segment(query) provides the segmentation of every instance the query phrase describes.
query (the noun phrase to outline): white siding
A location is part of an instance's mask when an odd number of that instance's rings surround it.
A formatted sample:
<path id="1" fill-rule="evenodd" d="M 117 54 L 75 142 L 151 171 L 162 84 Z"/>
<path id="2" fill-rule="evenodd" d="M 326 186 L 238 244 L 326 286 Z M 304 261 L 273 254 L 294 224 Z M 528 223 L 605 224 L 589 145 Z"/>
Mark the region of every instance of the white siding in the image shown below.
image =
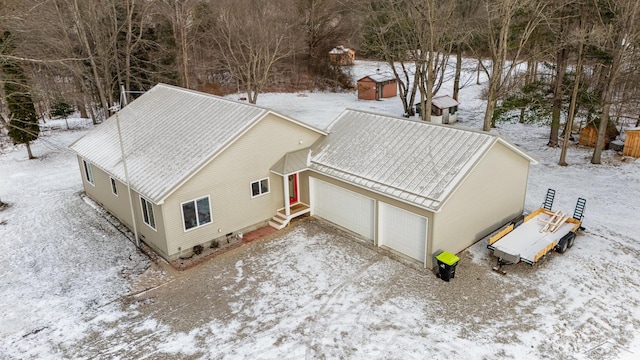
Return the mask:
<path id="1" fill-rule="evenodd" d="M 379 202 L 379 246 L 385 246 L 398 252 L 424 263 L 427 238 L 427 219 L 416 214 L 390 205 L 383 202 Z"/>
<path id="2" fill-rule="evenodd" d="M 371 240 L 375 239 L 375 201 L 370 198 L 314 178 L 312 177 L 310 181 L 311 199 L 312 215 L 318 216 L 365 237 Z"/>
<path id="3" fill-rule="evenodd" d="M 273 115 L 268 115 L 195 175 L 169 197 L 162 206 L 164 212 L 169 255 L 173 256 L 180 251 L 188 250 L 194 246 L 263 222 L 275 215 L 277 209 L 284 207 L 283 178 L 270 172 L 270 168 L 286 153 L 308 147 L 321 135 L 316 132 Z M 212 212 L 212 223 L 185 232 L 182 218 L 181 203 L 203 197 L 209 195 Z M 269 178 L 270 189 L 268 194 L 252 198 L 250 183 L 263 178 Z"/>
<path id="4" fill-rule="evenodd" d="M 432 254 L 443 250 L 456 253 L 466 248 L 523 212 L 529 165 L 529 161 L 500 143 L 496 143 L 472 171 L 460 186 L 444 204 L 441 212 L 435 214 L 432 225 L 433 229 L 433 243 Z"/>

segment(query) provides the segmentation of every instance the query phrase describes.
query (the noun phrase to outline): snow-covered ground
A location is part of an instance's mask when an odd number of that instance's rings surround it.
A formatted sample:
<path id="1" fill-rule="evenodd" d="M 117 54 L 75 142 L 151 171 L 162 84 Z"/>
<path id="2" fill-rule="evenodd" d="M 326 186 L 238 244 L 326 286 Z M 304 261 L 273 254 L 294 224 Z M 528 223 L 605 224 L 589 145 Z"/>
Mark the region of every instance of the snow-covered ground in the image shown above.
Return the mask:
<path id="1" fill-rule="evenodd" d="M 23 147 L 0 154 L 0 199 L 10 205 L 0 212 L 0 359 L 90 357 L 143 358 L 296 358 L 300 357 L 411 358 L 517 358 L 636 359 L 640 357 L 640 161 L 604 151 L 602 166 L 589 164 L 591 149 L 571 145 L 566 168 L 558 166 L 559 150 L 546 147 L 548 129 L 534 125 L 500 124 L 495 131 L 523 148 L 539 161 L 530 171 L 526 204 L 528 212 L 540 206 L 548 187 L 557 190 L 555 208 L 571 211 L 578 197 L 587 198 L 585 230 L 568 253 L 553 257 L 536 268 L 513 266 L 505 278 L 490 271 L 490 257 L 482 240 L 463 254 L 459 274 L 448 284 L 391 260 L 375 258 L 375 251 L 354 253 L 346 246 L 337 246 L 321 234 L 309 235 L 299 231 L 263 245 L 262 253 L 253 248 L 245 254 L 238 252 L 232 266 L 216 269 L 216 258 L 206 265 L 217 270 L 207 278 L 201 298 L 179 298 L 180 285 L 190 273 L 170 274 L 158 270 L 107 221 L 96 213 L 79 195 L 82 189 L 77 160 L 65 147 L 86 132 L 87 124 L 75 119 L 71 131 L 62 120 L 32 145 L 37 160 L 28 161 Z M 398 98 L 359 102 L 355 93 L 296 93 L 292 94 L 260 94 L 258 103 L 323 129 L 346 107 L 401 116 L 402 108 Z M 475 86 L 474 64 L 465 62 L 467 86 L 460 93 L 459 126 L 480 129 L 484 107 L 480 94 L 484 85 Z M 140 290 L 141 277 L 166 286 L 144 304 L 130 304 L 131 294 Z M 354 79 L 383 68 L 383 63 L 359 61 L 353 69 Z M 181 310 L 192 308 L 203 309 L 201 321 L 187 323 L 179 320 Z M 227 317 L 210 319 L 209 304 L 229 308 Z M 447 291 L 458 298 L 449 305 L 435 294 Z M 494 301 L 479 304 L 470 297 L 481 293 Z M 390 296 L 380 286 L 401 289 Z M 229 303 L 217 304 L 221 296 L 228 296 Z M 450 94 L 450 82 L 441 91 Z M 117 336 L 120 331 L 137 337 Z M 142 308 L 156 309 L 146 314 Z M 259 275 L 265 282 L 254 282 Z"/>

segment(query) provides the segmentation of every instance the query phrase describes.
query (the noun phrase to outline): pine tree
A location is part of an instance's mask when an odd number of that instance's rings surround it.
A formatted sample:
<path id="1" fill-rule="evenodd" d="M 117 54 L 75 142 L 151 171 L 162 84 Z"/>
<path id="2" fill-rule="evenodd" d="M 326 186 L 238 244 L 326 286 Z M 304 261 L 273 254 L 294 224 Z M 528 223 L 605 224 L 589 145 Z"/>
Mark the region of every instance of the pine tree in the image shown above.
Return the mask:
<path id="1" fill-rule="evenodd" d="M 29 159 L 34 158 L 30 148 L 30 142 L 36 140 L 39 134 L 39 129 L 36 111 L 29 90 L 26 77 L 21 67 L 13 60 L 1 55 L 9 55 L 13 49 L 10 32 L 6 31 L 0 38 L 0 68 L 3 74 L 5 98 L 9 111 L 9 131 L 8 135 L 17 143 L 22 143 L 26 145 Z"/>

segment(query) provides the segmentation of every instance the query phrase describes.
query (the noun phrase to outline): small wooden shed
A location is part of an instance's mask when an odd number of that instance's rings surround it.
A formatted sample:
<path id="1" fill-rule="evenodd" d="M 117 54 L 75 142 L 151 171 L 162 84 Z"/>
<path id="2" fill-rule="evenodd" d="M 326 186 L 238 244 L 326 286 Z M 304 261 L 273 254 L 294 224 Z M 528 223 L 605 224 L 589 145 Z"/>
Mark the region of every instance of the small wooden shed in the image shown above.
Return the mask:
<path id="1" fill-rule="evenodd" d="M 397 84 L 395 76 L 390 74 L 375 74 L 371 75 L 368 75 L 361 78 L 357 81 L 358 95 L 358 99 L 367 100 L 380 100 L 378 99 L 393 97 L 397 95 Z"/>
<path id="2" fill-rule="evenodd" d="M 454 124 L 457 120 L 457 112 L 459 104 L 458 101 L 447 95 L 435 97 L 432 99 L 431 120 L 432 123 L 443 124 Z M 416 103 L 416 113 L 421 114 L 421 103 Z"/>
<path id="3" fill-rule="evenodd" d="M 349 48 L 345 48 L 345 47 L 341 45 L 334 48 L 329 52 L 329 59 L 333 64 L 341 66 L 353 65 L 355 61 L 355 50 Z"/>
<path id="4" fill-rule="evenodd" d="M 628 156 L 639 158 L 640 156 L 640 127 L 625 130 L 626 136 L 623 151 L 623 155 Z"/>
<path id="5" fill-rule="evenodd" d="M 598 126 L 594 123 L 590 123 L 580 131 L 579 144 L 591 147 L 595 147 L 598 135 Z M 619 133 L 614 124 L 610 122 L 607 129 L 607 133 L 605 137 L 605 142 L 603 146 L 604 149 L 607 149 L 610 142 L 616 139 Z"/>

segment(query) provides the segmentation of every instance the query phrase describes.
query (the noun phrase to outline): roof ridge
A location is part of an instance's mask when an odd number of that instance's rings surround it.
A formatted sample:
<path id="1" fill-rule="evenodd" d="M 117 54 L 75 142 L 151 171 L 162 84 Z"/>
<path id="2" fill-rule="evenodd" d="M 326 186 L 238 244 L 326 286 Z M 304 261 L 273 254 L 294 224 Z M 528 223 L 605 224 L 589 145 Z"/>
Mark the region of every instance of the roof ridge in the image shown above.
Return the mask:
<path id="1" fill-rule="evenodd" d="M 216 99 L 227 102 L 258 108 L 269 111 L 273 111 L 271 108 L 259 105 L 232 99 L 228 98 L 218 95 L 194 89 L 184 88 L 178 86 L 165 83 L 159 83 L 151 89 L 149 91 L 157 87 L 163 87 L 195 95 L 213 98 Z"/>
<path id="2" fill-rule="evenodd" d="M 411 123 L 420 124 L 419 126 L 431 126 L 448 129 L 455 131 L 471 132 L 475 133 L 482 134 L 492 137 L 500 137 L 500 135 L 485 131 L 479 130 L 463 127 L 453 126 L 445 124 L 439 124 L 430 122 L 414 120 L 412 119 L 394 115 L 376 113 L 370 110 L 362 110 L 351 108 L 345 108 L 345 110 L 340 114 L 338 118 L 342 117 L 345 113 L 349 112 L 362 113 L 379 117 L 395 120 L 403 121 Z M 337 118 L 332 124 L 337 122 Z"/>

